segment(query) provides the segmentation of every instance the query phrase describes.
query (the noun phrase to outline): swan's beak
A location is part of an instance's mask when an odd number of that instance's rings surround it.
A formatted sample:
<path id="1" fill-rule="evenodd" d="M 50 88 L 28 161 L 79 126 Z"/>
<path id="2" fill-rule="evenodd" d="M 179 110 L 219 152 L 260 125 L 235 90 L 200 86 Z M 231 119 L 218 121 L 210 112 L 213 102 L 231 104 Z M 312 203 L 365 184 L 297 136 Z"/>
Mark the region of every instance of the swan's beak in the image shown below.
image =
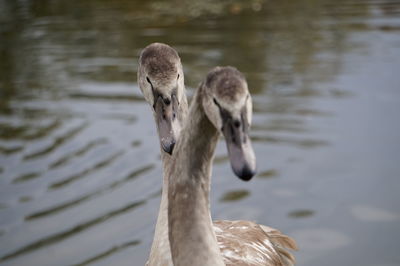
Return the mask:
<path id="1" fill-rule="evenodd" d="M 157 127 L 161 145 L 163 150 L 168 153 L 172 154 L 176 141 L 179 135 L 180 129 L 180 125 L 176 115 L 177 110 L 177 106 L 175 97 L 172 97 L 172 99 L 159 97 L 158 98 L 154 105 L 154 109 L 157 123 Z"/>
<path id="2" fill-rule="evenodd" d="M 248 134 L 242 125 L 243 121 L 239 122 L 238 119 L 236 122 L 231 119 L 227 119 L 224 123 L 222 130 L 224 136 L 227 144 L 227 147 L 232 169 L 237 176 L 242 180 L 247 181 L 251 179 L 256 173 L 256 161 L 254 152 Z"/>

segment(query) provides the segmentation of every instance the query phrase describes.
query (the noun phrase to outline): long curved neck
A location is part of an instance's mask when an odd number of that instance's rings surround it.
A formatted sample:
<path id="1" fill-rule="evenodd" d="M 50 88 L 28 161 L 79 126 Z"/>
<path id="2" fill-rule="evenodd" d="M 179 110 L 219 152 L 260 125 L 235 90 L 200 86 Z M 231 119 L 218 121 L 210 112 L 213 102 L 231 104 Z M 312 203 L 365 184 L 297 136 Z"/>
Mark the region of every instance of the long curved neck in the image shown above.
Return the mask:
<path id="1" fill-rule="evenodd" d="M 172 259 L 170 250 L 170 246 L 168 234 L 168 177 L 166 173 L 166 169 L 168 169 L 170 165 L 172 160 L 172 156 L 162 150 L 161 145 L 160 146 L 161 157 L 163 168 L 163 180 L 161 200 L 153 241 L 150 253 L 148 264 L 149 266 L 158 265 L 172 265 Z M 188 111 L 188 106 L 185 89 L 183 87 L 183 96 L 181 101 L 177 112 L 179 121 L 182 126 L 185 122 L 187 117 Z"/>
<path id="2" fill-rule="evenodd" d="M 206 116 L 201 105 L 202 91 L 200 86 L 193 99 L 189 112 L 189 116 L 179 138 L 174 151 L 174 158 L 167 172 L 169 177 L 168 200 L 168 213 L 169 235 L 172 257 L 175 266 L 189 265 L 194 266 L 215 266 L 224 265 L 216 239 L 210 214 L 209 201 L 210 180 L 213 157 L 219 134 Z"/>

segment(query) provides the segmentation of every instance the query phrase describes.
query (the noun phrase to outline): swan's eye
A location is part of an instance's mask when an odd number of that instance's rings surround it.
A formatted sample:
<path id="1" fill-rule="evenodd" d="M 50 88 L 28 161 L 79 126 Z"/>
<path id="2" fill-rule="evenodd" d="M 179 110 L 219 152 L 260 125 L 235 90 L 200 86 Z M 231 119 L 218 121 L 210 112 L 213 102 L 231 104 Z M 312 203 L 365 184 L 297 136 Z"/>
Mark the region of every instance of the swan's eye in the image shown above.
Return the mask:
<path id="1" fill-rule="evenodd" d="M 221 107 L 221 106 L 215 98 L 213 98 L 213 101 L 216 106 L 217 106 L 220 111 L 220 112 L 224 109 L 222 108 Z"/>
<path id="2" fill-rule="evenodd" d="M 220 106 L 216 99 L 214 97 L 213 100 L 214 104 L 215 104 L 219 107 Z"/>

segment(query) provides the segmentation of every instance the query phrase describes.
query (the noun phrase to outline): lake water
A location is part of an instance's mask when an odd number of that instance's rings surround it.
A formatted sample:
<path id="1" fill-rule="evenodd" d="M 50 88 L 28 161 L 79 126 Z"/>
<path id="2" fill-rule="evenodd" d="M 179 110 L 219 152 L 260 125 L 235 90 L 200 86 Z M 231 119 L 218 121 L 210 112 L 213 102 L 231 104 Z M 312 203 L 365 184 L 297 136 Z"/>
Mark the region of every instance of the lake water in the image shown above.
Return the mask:
<path id="1" fill-rule="evenodd" d="M 186 84 L 190 95 L 209 70 L 216 65 L 235 65 L 247 78 L 254 102 L 254 119 L 251 134 L 257 158 L 259 174 L 250 182 L 241 182 L 231 171 L 224 142 L 218 145 L 213 172 L 211 202 L 213 219 L 248 219 L 277 228 L 296 239 L 300 249 L 295 255 L 301 266 L 332 266 L 336 265 L 391 266 L 400 264 L 400 1 L 328 1 L 265 1 L 261 0 L 237 1 L 130 1 L 126 0 L 110 1 L 16 1 L 0 0 L 0 265 L 144 265 L 148 256 L 160 200 L 161 172 L 158 141 L 150 107 L 143 99 L 136 82 L 138 56 L 143 47 L 153 42 L 167 42 L 179 52 L 184 66 Z"/>

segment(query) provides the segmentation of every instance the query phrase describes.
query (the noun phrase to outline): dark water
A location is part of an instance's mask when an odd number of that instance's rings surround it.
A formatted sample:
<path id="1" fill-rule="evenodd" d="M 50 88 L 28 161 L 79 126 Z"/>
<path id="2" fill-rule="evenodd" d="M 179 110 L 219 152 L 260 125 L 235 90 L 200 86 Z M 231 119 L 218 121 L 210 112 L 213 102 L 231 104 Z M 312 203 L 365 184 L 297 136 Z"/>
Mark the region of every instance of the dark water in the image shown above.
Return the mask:
<path id="1" fill-rule="evenodd" d="M 161 173 L 158 144 L 150 108 L 143 100 L 136 83 L 137 56 L 144 46 L 155 41 L 168 43 L 178 50 L 183 61 L 187 86 L 190 94 L 211 67 L 218 65 L 234 65 L 246 74 L 254 100 L 254 122 L 252 136 L 258 161 L 259 175 L 249 183 L 242 182 L 232 175 L 223 144 L 219 145 L 213 174 L 212 197 L 213 217 L 217 219 L 249 219 L 278 228 L 297 240 L 300 248 L 296 255 L 299 265 L 344 265 L 389 266 L 400 265 L 400 119 L 400 1 L 210 1 L 100 1 L 14 1 L 0 0 L 0 265 L 143 265 L 148 255 L 160 199 Z"/>

